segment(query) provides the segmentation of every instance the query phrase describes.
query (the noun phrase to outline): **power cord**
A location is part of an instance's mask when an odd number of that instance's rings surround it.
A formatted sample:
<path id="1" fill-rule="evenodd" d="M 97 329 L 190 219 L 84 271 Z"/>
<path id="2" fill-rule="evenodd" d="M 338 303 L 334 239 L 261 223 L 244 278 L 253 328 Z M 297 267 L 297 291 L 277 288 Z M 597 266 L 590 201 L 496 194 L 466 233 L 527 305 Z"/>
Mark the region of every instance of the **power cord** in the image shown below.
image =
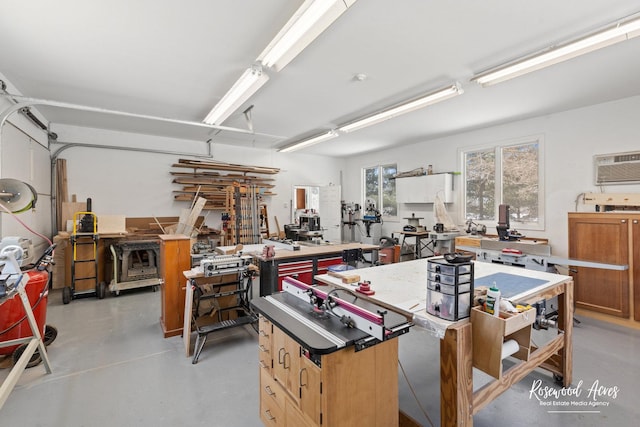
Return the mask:
<path id="1" fill-rule="evenodd" d="M 427 412 L 424 408 L 419 400 L 415 391 L 409 380 L 400 360 L 398 358 L 398 364 L 402 372 L 404 378 L 417 404 L 421 411 L 428 421 L 431 426 L 431 427 L 435 427 Z"/>

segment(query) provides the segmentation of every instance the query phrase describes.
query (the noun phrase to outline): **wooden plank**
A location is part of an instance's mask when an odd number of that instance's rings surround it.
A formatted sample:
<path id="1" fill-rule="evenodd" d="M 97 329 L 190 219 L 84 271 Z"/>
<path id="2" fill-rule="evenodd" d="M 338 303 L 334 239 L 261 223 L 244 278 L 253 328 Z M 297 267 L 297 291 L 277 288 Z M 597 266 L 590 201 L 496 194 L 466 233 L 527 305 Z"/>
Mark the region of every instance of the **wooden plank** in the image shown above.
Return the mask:
<path id="1" fill-rule="evenodd" d="M 189 174 L 187 175 L 179 175 L 174 177 L 175 180 L 183 181 L 186 180 L 205 180 L 213 182 L 227 182 L 231 183 L 240 181 L 248 183 L 263 182 L 272 182 L 276 179 L 258 177 L 237 175 L 227 175 L 209 176 L 205 176 L 198 174 Z"/>
<path id="2" fill-rule="evenodd" d="M 221 176 L 222 175 L 218 172 L 211 171 L 189 172 L 184 172 L 170 171 L 170 174 L 176 176 L 209 176 L 213 177 L 217 176 Z"/>
<path id="3" fill-rule="evenodd" d="M 180 177 L 175 179 L 171 182 L 178 184 L 195 185 L 203 184 L 204 185 L 228 185 L 239 181 L 235 179 L 213 178 L 197 177 Z M 272 188 L 276 185 L 247 180 L 249 182 L 239 182 L 241 183 L 254 184 L 260 187 Z"/>
<path id="4" fill-rule="evenodd" d="M 277 237 L 281 239 L 287 236 L 285 235 L 284 231 L 281 231 L 281 230 L 277 216 L 274 216 L 275 224 L 276 222 Z"/>
<path id="5" fill-rule="evenodd" d="M 97 219 L 98 223 L 98 233 L 103 234 L 123 234 L 127 233 L 126 228 L 126 217 L 123 215 L 98 215 Z"/>
<path id="6" fill-rule="evenodd" d="M 182 234 L 187 235 L 191 233 L 185 233 L 185 224 L 191 210 L 187 209 L 182 209 L 177 223 L 175 229 L 175 233 L 171 233 L 172 228 L 171 226 L 164 228 L 167 230 L 172 234 Z"/>
<path id="7" fill-rule="evenodd" d="M 206 199 L 202 198 L 203 197 L 199 197 L 195 202 L 193 207 L 188 215 L 186 225 L 187 229 L 190 233 L 194 229 L 195 223 L 202 210 L 206 203 Z"/>
<path id="8" fill-rule="evenodd" d="M 172 166 L 175 167 L 183 167 L 208 169 L 243 172 L 247 172 L 267 174 L 276 174 L 281 170 L 278 168 L 271 168 L 267 167 L 243 165 L 218 162 L 214 162 L 198 160 L 179 159 L 179 163 Z"/>
<path id="9" fill-rule="evenodd" d="M 572 384 L 573 348 L 572 340 L 573 334 L 574 308 L 573 302 L 574 300 L 574 284 L 572 280 L 564 283 L 564 293 L 559 295 L 558 299 L 561 309 L 559 310 L 558 325 L 563 328 L 563 337 L 564 342 L 563 348 L 560 352 L 562 359 L 562 367 L 563 383 L 564 387 L 568 387 Z"/>
<path id="10" fill-rule="evenodd" d="M 360 275 L 356 274 L 343 273 L 331 271 L 330 270 L 326 273 L 329 275 L 341 279 L 342 283 L 348 284 L 353 283 L 360 281 Z"/>
<path id="11" fill-rule="evenodd" d="M 201 171 L 197 172 L 182 172 L 170 171 L 170 174 L 177 177 L 204 177 L 214 179 L 243 179 L 251 181 L 257 180 L 258 181 L 275 181 L 275 178 L 270 178 L 266 177 L 249 175 L 241 174 L 235 174 L 229 173 L 224 175 L 218 172 Z"/>
<path id="12" fill-rule="evenodd" d="M 186 194 L 178 194 L 174 196 L 174 199 L 178 201 L 182 201 L 191 202 L 193 199 L 193 193 L 188 193 Z M 203 195 L 202 198 L 212 203 L 223 204 L 224 204 L 224 198 L 217 196 L 212 197 L 207 195 Z"/>
<path id="13" fill-rule="evenodd" d="M 63 219 L 63 209 L 62 204 L 68 201 L 68 187 L 67 174 L 66 159 L 56 159 L 56 178 L 57 182 L 56 191 L 56 206 L 57 230 L 64 230 L 66 227 L 66 220 Z"/>
<path id="14" fill-rule="evenodd" d="M 212 169 L 237 171 L 241 172 L 264 171 L 259 173 L 272 173 L 274 174 L 279 172 L 279 168 L 272 168 L 259 166 L 247 165 L 234 164 L 222 162 L 209 161 L 188 159 L 179 159 L 179 164 L 184 164 L 188 165 Z"/>
<path id="15" fill-rule="evenodd" d="M 221 198 L 223 197 L 217 197 L 224 195 L 224 192 L 210 190 L 205 192 L 199 192 L 200 195 L 202 195 L 210 199 Z M 179 190 L 175 190 L 172 192 L 184 195 L 192 195 L 188 197 L 188 201 L 193 201 L 193 195 L 198 193 L 196 190 L 191 191 Z M 276 193 L 267 190 L 259 192 L 259 196 L 272 196 L 276 194 Z"/>
<path id="16" fill-rule="evenodd" d="M 224 199 L 225 195 L 223 191 L 214 191 L 210 190 L 206 191 L 199 191 L 201 192 L 194 191 L 174 190 L 173 193 L 182 194 L 193 195 L 197 193 L 201 196 L 209 199 L 213 199 L 217 198 Z M 193 198 L 191 195 L 191 200 L 193 200 Z"/>
<path id="17" fill-rule="evenodd" d="M 524 378 L 536 367 L 540 366 L 549 358 L 563 347 L 563 336 L 559 335 L 544 346 L 532 353 L 529 361 L 520 363 L 515 365 L 505 372 L 499 381 L 495 380 L 487 384 L 474 393 L 473 398 L 473 413 L 475 414 L 482 409 L 510 387 Z"/>
<path id="18" fill-rule="evenodd" d="M 224 205 L 224 200 L 217 198 L 215 198 L 211 199 L 207 197 L 203 197 L 206 199 L 206 203 L 203 207 L 203 209 L 207 207 L 214 206 L 223 207 Z M 178 195 L 173 197 L 177 201 L 184 202 L 188 202 L 193 199 L 193 197 L 189 195 Z"/>
<path id="19" fill-rule="evenodd" d="M 467 322 L 462 324 L 455 324 L 446 329 L 444 338 L 440 340 L 440 367 L 441 389 L 440 397 L 441 421 L 441 427 L 469 427 L 473 426 L 472 411 L 473 391 L 471 329 L 471 323 Z"/>
<path id="20" fill-rule="evenodd" d="M 502 346 L 505 334 L 505 322 L 499 318 L 489 314 L 480 311 L 475 308 L 471 310 L 471 321 L 473 325 L 472 337 L 473 341 L 473 366 L 479 369 L 495 378 L 500 378 L 502 371 L 502 357 L 501 359 Z"/>

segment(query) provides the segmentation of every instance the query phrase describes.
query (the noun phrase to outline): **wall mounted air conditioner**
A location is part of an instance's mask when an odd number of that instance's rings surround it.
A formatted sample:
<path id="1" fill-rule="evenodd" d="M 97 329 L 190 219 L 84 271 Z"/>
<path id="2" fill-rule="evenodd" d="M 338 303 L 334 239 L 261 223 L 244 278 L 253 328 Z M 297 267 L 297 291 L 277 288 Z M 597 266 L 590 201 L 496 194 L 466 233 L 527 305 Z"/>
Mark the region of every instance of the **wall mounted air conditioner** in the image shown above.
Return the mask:
<path id="1" fill-rule="evenodd" d="M 640 183 L 640 151 L 632 152 L 619 153 L 594 156 L 595 185 L 614 184 L 635 184 Z"/>

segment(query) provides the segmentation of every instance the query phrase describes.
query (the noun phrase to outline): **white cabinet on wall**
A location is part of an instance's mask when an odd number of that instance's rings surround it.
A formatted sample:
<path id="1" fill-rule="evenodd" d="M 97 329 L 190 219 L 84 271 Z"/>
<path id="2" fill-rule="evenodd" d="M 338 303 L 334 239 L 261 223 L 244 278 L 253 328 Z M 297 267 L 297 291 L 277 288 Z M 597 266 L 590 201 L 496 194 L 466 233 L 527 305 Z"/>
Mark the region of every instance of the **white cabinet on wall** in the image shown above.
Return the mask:
<path id="1" fill-rule="evenodd" d="M 397 201 L 400 203 L 433 203 L 438 193 L 440 197 L 445 203 L 454 203 L 453 186 L 453 175 L 448 173 L 442 174 L 426 175 L 411 177 L 396 178 L 396 187 Z"/>

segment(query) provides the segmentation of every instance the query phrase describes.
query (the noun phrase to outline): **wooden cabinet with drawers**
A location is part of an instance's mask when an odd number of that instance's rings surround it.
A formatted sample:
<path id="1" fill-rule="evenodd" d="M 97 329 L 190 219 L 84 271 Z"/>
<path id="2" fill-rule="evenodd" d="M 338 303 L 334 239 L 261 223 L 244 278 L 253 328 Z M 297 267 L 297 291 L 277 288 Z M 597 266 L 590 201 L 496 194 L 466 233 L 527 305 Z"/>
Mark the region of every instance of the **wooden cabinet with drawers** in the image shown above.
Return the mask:
<path id="1" fill-rule="evenodd" d="M 352 346 L 327 354 L 315 355 L 261 314 L 259 321 L 260 397 L 260 417 L 264 425 L 298 427 L 354 425 L 379 426 L 397 426 L 399 418 L 397 373 L 398 351 L 397 339 L 389 340 L 358 352 Z"/>

